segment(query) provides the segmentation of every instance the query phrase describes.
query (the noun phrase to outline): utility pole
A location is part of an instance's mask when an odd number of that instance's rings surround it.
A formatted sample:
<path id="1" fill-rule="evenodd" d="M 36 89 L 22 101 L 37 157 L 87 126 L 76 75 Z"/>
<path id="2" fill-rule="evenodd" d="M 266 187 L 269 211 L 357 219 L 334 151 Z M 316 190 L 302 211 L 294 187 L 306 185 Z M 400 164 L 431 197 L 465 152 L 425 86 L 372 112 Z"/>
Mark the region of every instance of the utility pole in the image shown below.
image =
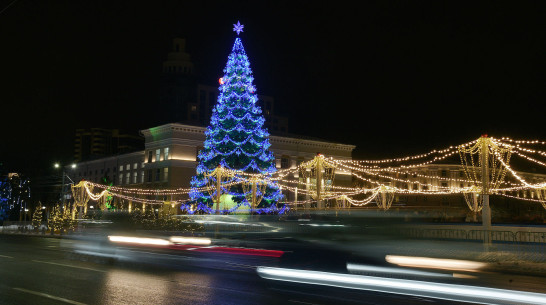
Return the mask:
<path id="1" fill-rule="evenodd" d="M 252 179 L 252 183 L 251 204 L 251 216 L 256 206 L 257 196 L 256 197 L 257 189 L 257 178 L 253 177 Z"/>
<path id="2" fill-rule="evenodd" d="M 222 172 L 222 168 L 223 167 L 219 166 L 218 167 L 216 170 L 216 214 L 219 215 L 220 213 L 220 204 L 221 184 Z"/>
<path id="3" fill-rule="evenodd" d="M 317 197 L 317 209 L 321 209 L 322 207 L 322 199 L 321 195 L 322 185 L 322 174 L 323 168 L 322 159 L 319 158 L 317 163 L 316 164 L 316 177 Z"/>
<path id="4" fill-rule="evenodd" d="M 296 199 L 294 199 L 296 203 L 295 203 L 294 207 L 297 212 L 298 198 L 298 187 L 295 187 L 294 198 Z"/>
<path id="5" fill-rule="evenodd" d="M 63 209 L 65 208 L 65 193 L 64 195 L 65 189 L 65 172 L 63 167 L 62 176 L 61 194 L 61 198 Z"/>
<path id="6" fill-rule="evenodd" d="M 483 198 L 482 219 L 482 225 L 484 233 L 484 246 L 487 251 L 491 243 L 491 211 L 489 203 L 489 183 L 490 185 L 489 176 L 489 138 L 485 134 L 482 138 L 482 142 L 481 153 L 480 157 L 482 181 L 482 194 Z"/>

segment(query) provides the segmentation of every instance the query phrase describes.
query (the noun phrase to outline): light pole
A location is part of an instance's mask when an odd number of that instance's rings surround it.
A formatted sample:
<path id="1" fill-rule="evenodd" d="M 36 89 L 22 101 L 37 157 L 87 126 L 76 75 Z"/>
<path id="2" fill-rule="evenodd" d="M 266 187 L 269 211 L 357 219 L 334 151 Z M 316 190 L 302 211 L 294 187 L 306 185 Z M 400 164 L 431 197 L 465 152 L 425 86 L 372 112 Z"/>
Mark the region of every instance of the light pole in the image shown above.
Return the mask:
<path id="1" fill-rule="evenodd" d="M 73 184 L 74 183 L 71 178 L 67 175 L 65 171 L 65 167 L 60 164 L 61 163 L 56 162 L 55 164 L 54 162 L 54 168 L 57 169 L 62 168 L 62 180 L 61 191 L 60 196 L 61 196 L 60 200 L 62 204 L 63 210 L 65 207 L 65 202 L 66 198 L 65 193 L 65 175 L 72 183 Z M 77 168 L 76 167 L 76 164 L 72 163 L 70 167 L 73 169 Z"/>

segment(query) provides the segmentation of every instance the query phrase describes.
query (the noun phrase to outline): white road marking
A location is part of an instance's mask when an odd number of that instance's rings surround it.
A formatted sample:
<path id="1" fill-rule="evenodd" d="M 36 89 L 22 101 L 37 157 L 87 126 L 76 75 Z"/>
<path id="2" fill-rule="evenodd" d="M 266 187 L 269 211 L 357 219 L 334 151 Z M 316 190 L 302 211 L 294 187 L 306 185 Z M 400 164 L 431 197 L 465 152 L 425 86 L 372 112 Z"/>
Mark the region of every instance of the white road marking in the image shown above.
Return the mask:
<path id="1" fill-rule="evenodd" d="M 49 264 L 61 266 L 74 268 L 86 270 L 100 272 L 106 273 L 107 271 L 96 269 L 92 268 L 84 267 L 77 266 L 64 264 L 52 262 L 41 261 L 37 260 L 33 260 L 33 262 L 35 262 Z"/>
<path id="2" fill-rule="evenodd" d="M 83 303 L 67 299 L 59 297 L 44 293 L 30 290 L 22 288 L 12 288 L 15 290 L 31 294 L 59 301 L 70 304 L 79 305 L 85 305 L 87 304 Z"/>
<path id="3" fill-rule="evenodd" d="M 5 255 L 0 255 L 0 257 L 9 258 L 13 258 L 13 257 Z"/>

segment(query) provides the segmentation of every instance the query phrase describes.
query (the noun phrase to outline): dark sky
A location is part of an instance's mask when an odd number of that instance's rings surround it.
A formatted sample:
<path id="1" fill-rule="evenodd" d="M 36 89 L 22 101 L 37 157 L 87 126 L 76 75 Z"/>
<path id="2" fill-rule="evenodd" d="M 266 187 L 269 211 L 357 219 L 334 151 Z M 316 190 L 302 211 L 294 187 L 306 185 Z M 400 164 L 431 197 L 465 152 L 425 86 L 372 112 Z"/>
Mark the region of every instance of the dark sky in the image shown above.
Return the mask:
<path id="1" fill-rule="evenodd" d="M 232 24 L 239 20 L 246 26 L 241 36 L 251 63 L 259 93 L 274 96 L 279 113 L 289 117 L 291 132 L 359 146 L 354 157 L 391 157 L 423 152 L 472 140 L 484 133 L 499 137 L 546 139 L 545 116 L 545 7 L 542 1 L 481 2 L 401 1 L 363 2 L 359 5 L 341 1 L 66 1 L 19 0 L 10 5 L 11 1 L 0 1 L 0 10 L 8 6 L 0 15 L 0 52 L 2 80 L 0 84 L 1 115 L 3 128 L 0 145 L 0 160 L 8 170 L 23 172 L 50 166 L 55 161 L 71 162 L 74 129 L 84 127 L 102 127 L 135 130 L 152 127 L 148 113 L 156 107 L 161 65 L 171 47 L 173 37 L 187 38 L 187 49 L 201 73 L 215 79 L 221 76 L 235 37 Z"/>

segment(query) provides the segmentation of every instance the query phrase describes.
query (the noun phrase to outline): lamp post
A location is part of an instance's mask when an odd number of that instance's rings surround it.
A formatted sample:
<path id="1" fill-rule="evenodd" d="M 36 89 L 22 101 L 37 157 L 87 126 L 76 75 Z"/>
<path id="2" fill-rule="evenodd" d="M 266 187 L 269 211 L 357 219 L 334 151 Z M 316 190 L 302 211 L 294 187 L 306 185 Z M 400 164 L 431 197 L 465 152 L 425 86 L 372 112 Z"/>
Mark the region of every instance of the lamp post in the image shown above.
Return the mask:
<path id="1" fill-rule="evenodd" d="M 62 168 L 62 180 L 61 191 L 60 196 L 61 196 L 60 200 L 62 204 L 63 210 L 65 207 L 65 203 L 66 199 L 65 192 L 65 176 L 73 183 L 74 183 L 70 177 L 66 174 L 65 167 L 60 164 L 61 163 L 56 162 L 55 164 L 54 162 L 54 168 L 57 169 Z M 72 163 L 70 167 L 73 169 L 77 168 L 76 167 L 76 164 Z"/>

